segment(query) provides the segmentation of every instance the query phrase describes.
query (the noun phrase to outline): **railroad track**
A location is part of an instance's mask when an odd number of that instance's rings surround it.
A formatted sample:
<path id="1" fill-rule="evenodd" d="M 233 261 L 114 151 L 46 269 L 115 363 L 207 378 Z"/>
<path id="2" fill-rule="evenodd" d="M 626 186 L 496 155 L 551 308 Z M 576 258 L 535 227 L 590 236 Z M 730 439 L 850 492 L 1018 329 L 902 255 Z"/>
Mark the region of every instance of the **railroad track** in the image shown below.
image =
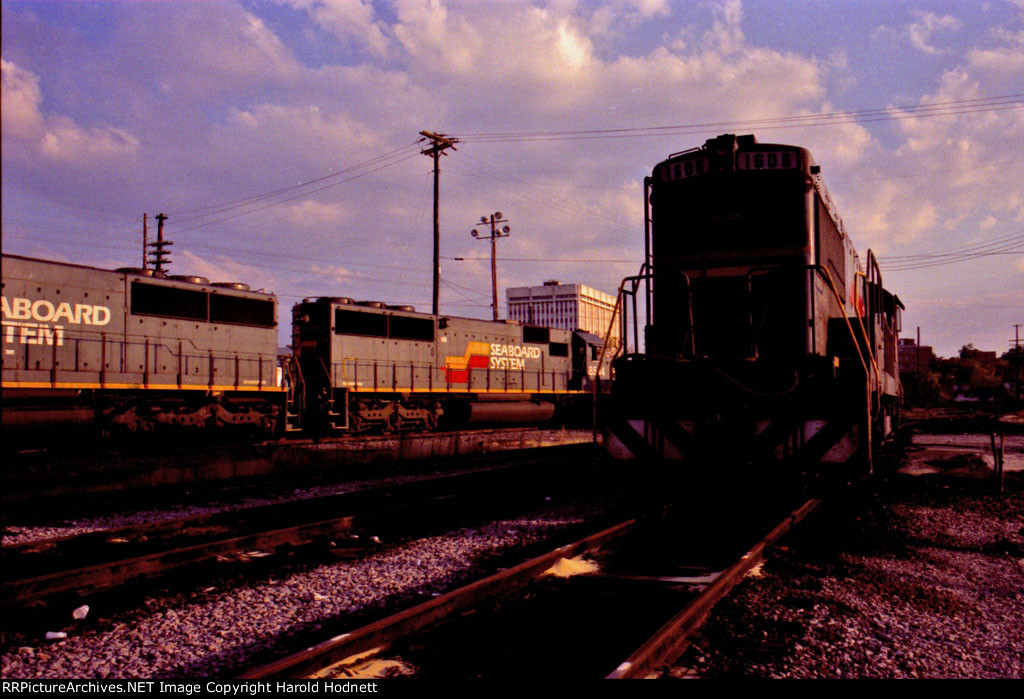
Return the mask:
<path id="1" fill-rule="evenodd" d="M 435 525 L 502 508 L 503 504 L 534 495 L 539 485 L 567 484 L 582 473 L 591 455 L 591 445 L 570 445 L 529 451 L 505 456 L 506 464 L 457 474 L 428 477 L 405 483 L 316 498 L 298 500 L 157 523 L 5 547 L 2 552 L 3 571 L 0 586 L 3 605 L 9 608 L 66 594 L 81 597 L 140 579 L 154 578 L 210 561 L 246 560 L 313 546 L 331 547 L 335 556 L 346 549 L 355 554 L 374 544 L 367 539 L 368 533 L 392 537 L 414 533 L 428 521 Z"/>
<path id="2" fill-rule="evenodd" d="M 732 560 L 722 568 L 709 569 L 708 564 L 725 559 L 700 550 L 674 562 L 675 575 L 651 575 L 649 558 L 652 530 L 631 518 L 518 565 L 348 633 L 341 634 L 299 652 L 245 672 L 241 679 L 300 678 L 328 679 L 375 678 L 393 671 L 424 677 L 521 677 L 525 668 L 531 677 L 635 679 L 650 676 L 682 654 L 710 611 L 762 559 L 767 550 L 820 503 L 811 499 L 784 517 L 752 546 L 733 551 Z M 590 571 L 574 577 L 555 577 L 574 566 Z"/>

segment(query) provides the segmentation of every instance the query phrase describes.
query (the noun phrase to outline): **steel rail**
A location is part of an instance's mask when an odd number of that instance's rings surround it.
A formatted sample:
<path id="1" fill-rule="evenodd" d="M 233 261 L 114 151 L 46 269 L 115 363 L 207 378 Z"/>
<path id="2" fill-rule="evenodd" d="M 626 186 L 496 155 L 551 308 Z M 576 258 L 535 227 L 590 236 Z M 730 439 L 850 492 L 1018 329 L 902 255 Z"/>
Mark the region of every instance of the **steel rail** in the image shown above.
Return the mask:
<path id="1" fill-rule="evenodd" d="M 553 457 L 564 456 L 567 450 L 559 449 L 554 454 L 528 453 L 519 463 L 442 476 L 432 476 L 407 483 L 316 498 L 309 502 L 293 501 L 111 531 L 93 532 L 75 537 L 27 544 L 4 551 L 1 559 L 9 569 L 0 585 L 0 601 L 8 607 L 73 591 L 84 595 L 142 578 L 151 578 L 213 558 L 255 550 L 270 553 L 284 546 L 301 547 L 372 526 L 390 528 L 389 522 L 402 521 L 422 509 L 461 501 L 467 496 L 496 490 L 504 494 L 519 492 L 526 482 L 519 474 L 524 469 L 535 470 L 550 464 Z M 107 551 L 126 544 L 111 544 L 113 540 L 153 539 L 151 551 L 139 551 L 128 557 L 118 556 L 99 562 L 85 560 L 75 565 L 61 565 L 60 552 L 79 553 L 80 547 L 105 546 Z M 189 529 L 218 530 L 198 543 L 168 548 L 157 540 L 162 536 L 186 536 Z M 53 563 L 24 561 L 38 571 L 19 578 L 9 572 L 19 565 L 19 551 L 44 556 L 51 551 L 59 556 Z M 257 528 L 262 521 L 273 525 L 265 530 Z"/>
<path id="2" fill-rule="evenodd" d="M 361 658 L 371 653 L 382 652 L 399 640 L 439 623 L 459 612 L 470 609 L 486 600 L 513 592 L 523 587 L 562 558 L 569 558 L 599 547 L 607 542 L 628 532 L 637 521 L 630 519 L 513 567 L 490 576 L 351 632 L 342 634 L 297 653 L 244 673 L 239 679 L 262 679 L 282 677 L 299 678 L 315 675 L 325 668 L 350 658 Z"/>
<path id="3" fill-rule="evenodd" d="M 765 552 L 821 503 L 821 499 L 811 499 L 789 515 L 735 563 L 723 572 L 703 592 L 645 642 L 610 674 L 605 679 L 638 679 L 648 677 L 657 669 L 673 662 L 688 648 L 694 635 L 705 621 L 714 605 L 726 596 L 732 589 L 751 569 L 764 560 Z"/>

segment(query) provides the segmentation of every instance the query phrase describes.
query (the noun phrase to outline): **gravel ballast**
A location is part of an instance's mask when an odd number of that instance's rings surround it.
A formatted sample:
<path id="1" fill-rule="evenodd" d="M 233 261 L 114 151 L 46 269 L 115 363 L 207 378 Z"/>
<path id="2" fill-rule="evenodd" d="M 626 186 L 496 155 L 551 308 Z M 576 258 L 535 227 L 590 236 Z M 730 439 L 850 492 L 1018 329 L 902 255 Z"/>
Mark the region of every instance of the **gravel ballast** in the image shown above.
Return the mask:
<path id="1" fill-rule="evenodd" d="M 952 452 L 930 435 L 927 446 L 915 441 L 905 462 L 917 476 L 898 474 L 830 500 L 715 609 L 696 644 L 666 673 L 666 677 L 755 678 L 1024 678 L 1024 472 L 1008 472 L 1005 494 L 994 494 L 983 441 Z M 355 561 L 306 566 L 251 580 L 228 580 L 183 594 L 154 589 L 138 608 L 108 614 L 94 607 L 85 621 L 72 622 L 70 605 L 64 628 L 39 628 L 37 634 L 6 647 L 0 661 L 3 678 L 226 678 L 296 642 L 324 640 L 355 615 L 447 591 L 490 565 L 494 557 L 538 542 L 589 518 L 591 510 L 554 505 L 542 512 L 395 545 Z M 1007 465 L 1020 461 L 1024 445 L 1018 438 L 1007 442 Z M 44 641 L 46 630 L 67 632 L 65 640 Z M 70 526 L 96 527 L 98 522 L 72 522 Z"/>
<path id="2" fill-rule="evenodd" d="M 8 649 L 0 659 L 4 679 L 112 678 L 227 678 L 269 658 L 273 649 L 296 637 L 323 640 L 332 634 L 320 629 L 337 623 L 339 618 L 407 598 L 441 594 L 478 571 L 492 557 L 541 541 L 564 528 L 582 523 L 586 514 L 567 506 L 556 506 L 545 511 L 401 544 L 356 561 L 317 566 L 259 581 L 147 598 L 140 608 L 96 622 L 103 610 L 91 610 L 89 623 L 65 627 L 67 638 L 50 642 L 43 640 L 44 629 L 39 630 L 38 641 Z"/>
<path id="3" fill-rule="evenodd" d="M 1024 678 L 1024 495 L 1019 491 L 994 495 L 989 482 L 969 477 L 957 479 L 945 474 L 937 479 L 900 476 L 876 492 L 855 494 L 821 512 L 794 536 L 788 547 L 775 551 L 756 575 L 749 576 L 716 608 L 699 640 L 667 674 L 678 677 L 839 678 Z"/>

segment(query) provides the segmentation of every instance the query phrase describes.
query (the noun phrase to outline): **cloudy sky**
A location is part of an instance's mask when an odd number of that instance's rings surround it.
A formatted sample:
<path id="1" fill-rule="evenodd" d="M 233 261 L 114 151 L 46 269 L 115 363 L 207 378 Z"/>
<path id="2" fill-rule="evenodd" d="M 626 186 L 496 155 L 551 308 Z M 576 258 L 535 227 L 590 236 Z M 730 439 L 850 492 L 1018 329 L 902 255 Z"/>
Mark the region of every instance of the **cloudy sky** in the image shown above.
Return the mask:
<path id="1" fill-rule="evenodd" d="M 660 159 L 724 132 L 753 133 L 762 141 L 799 144 L 812 151 L 859 251 L 876 250 L 886 283 L 905 301 L 904 335 L 921 326 L 922 341 L 948 357 L 966 343 L 1005 352 L 1024 316 L 1024 0 L 961 1 L 564 0 L 280 0 L 276 2 L 2 2 L 2 231 L 4 252 L 110 267 L 141 266 L 142 215 L 168 214 L 166 236 L 174 241 L 171 272 L 244 282 L 280 295 L 285 327 L 290 305 L 304 296 L 334 295 L 412 304 L 425 311 L 431 306 L 432 164 L 417 141 L 422 130 L 446 133 L 462 141 L 441 161 L 442 313 L 490 317 L 489 245 L 470 236 L 481 215 L 501 211 L 513 232 L 499 243 L 499 290 L 554 278 L 614 291 L 621 277 L 637 272 L 643 249 L 642 179 Z"/>

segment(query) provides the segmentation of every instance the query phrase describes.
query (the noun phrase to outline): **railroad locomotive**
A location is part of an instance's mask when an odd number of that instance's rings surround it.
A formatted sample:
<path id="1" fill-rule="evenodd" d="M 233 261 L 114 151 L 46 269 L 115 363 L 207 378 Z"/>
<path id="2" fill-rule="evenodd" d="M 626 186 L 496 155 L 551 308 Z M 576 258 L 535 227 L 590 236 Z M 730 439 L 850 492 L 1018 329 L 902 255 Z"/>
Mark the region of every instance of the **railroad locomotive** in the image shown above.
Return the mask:
<path id="1" fill-rule="evenodd" d="M 583 407 L 596 374 L 599 339 L 583 332 L 417 313 L 410 307 L 340 298 L 307 299 L 293 307 L 293 354 L 277 354 L 277 298 L 239 283 L 211 283 L 203 277 L 159 275 L 150 269 L 107 270 L 11 255 L 3 255 L 3 425 L 6 443 L 17 446 L 71 430 L 116 438 L 120 435 L 238 435 L 246 439 L 278 437 L 288 432 L 310 435 L 424 430 L 484 423 L 541 423 Z"/>
<path id="2" fill-rule="evenodd" d="M 252 291 L 243 283 L 214 283 L 197 276 L 158 277 L 151 269 L 104 270 L 85 266 L 3 255 L 3 425 L 6 438 L 23 436 L 36 430 L 49 438 L 70 429 L 91 430 L 99 425 L 107 433 L 142 434 L 205 427 L 264 434 L 275 430 L 287 395 L 277 379 L 276 319 L 277 303 L 274 295 Z"/>
<path id="3" fill-rule="evenodd" d="M 596 371 L 599 339 L 586 333 L 520 324 L 512 321 L 491 321 L 416 313 L 411 306 L 388 306 L 379 302 L 357 302 L 350 298 L 324 297 L 302 301 L 293 308 L 293 354 L 286 363 L 289 386 L 294 387 L 292 424 L 314 431 L 345 430 L 352 432 L 406 430 L 433 430 L 439 425 L 458 426 L 485 423 L 542 423 L 577 406 L 582 398 L 589 396 Z"/>
<path id="4" fill-rule="evenodd" d="M 879 266 L 871 251 L 863 262 L 857 254 L 808 150 L 794 146 L 758 143 L 753 136 L 724 135 L 660 162 L 645 181 L 646 261 L 640 274 L 623 282 L 622 294 L 647 300 L 644 318 L 623 319 L 623 337 L 633 337 L 634 351 L 615 359 L 612 400 L 603 415 L 605 449 L 618 459 L 645 459 L 659 463 L 720 464 L 724 473 L 744 471 L 803 474 L 844 473 L 871 468 L 873 444 L 893 430 L 901 400 L 896 348 L 902 302 L 883 287 Z M 641 322 L 645 347 L 639 351 Z"/>

